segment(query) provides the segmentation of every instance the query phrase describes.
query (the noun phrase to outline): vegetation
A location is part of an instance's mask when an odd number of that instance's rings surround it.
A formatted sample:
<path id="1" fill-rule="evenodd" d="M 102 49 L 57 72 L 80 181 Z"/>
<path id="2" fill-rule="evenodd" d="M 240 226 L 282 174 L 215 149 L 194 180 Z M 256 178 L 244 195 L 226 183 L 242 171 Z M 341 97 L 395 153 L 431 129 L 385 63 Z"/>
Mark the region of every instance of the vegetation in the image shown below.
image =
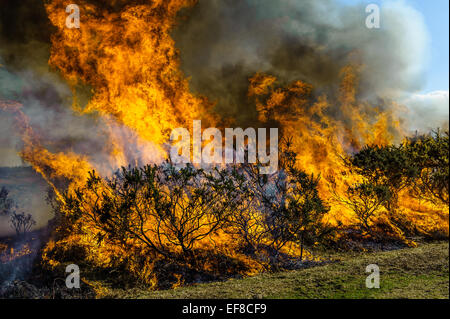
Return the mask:
<path id="1" fill-rule="evenodd" d="M 206 172 L 201 169 L 196 169 L 189 165 L 180 169 L 167 163 L 160 166 L 147 166 L 141 169 L 135 168 L 123 168 L 112 179 L 105 182 L 93 172 L 84 187 L 77 190 L 75 198 L 68 194 L 64 195 L 67 208 L 72 214 L 73 223 L 79 218 L 91 220 L 98 231 L 97 236 L 99 241 L 106 241 L 113 245 L 128 245 L 130 239 L 135 241 L 131 244 L 141 245 L 154 252 L 169 258 L 176 258 L 174 254 L 180 249 L 184 258 L 188 259 L 192 257 L 195 243 L 209 236 L 223 226 L 231 212 L 237 208 L 241 180 L 234 179 L 223 171 Z"/>
<path id="2" fill-rule="evenodd" d="M 270 177 L 259 174 L 259 164 L 233 165 L 221 170 L 215 169 L 208 171 L 191 166 L 177 167 L 168 162 L 162 164 L 137 168 L 123 168 L 110 179 L 102 179 L 93 171 L 85 184 L 73 193 L 65 192 L 55 206 L 60 220 L 57 241 L 49 245 L 44 252 L 44 261 L 49 265 L 60 265 L 75 257 L 78 263 L 83 260 L 91 269 L 125 269 L 127 274 L 145 283 L 160 287 L 162 281 L 157 267 L 172 265 L 172 285 L 188 282 L 196 277 L 217 278 L 238 274 L 247 275 L 256 273 L 263 269 L 269 270 L 290 267 L 304 258 L 304 246 L 325 233 L 321 219 L 328 209 L 319 197 L 317 187 L 319 179 L 294 167 L 295 155 L 286 149 L 283 156 L 290 159 L 279 172 Z M 85 238 L 95 238 L 95 242 L 87 242 Z"/>
<path id="3" fill-rule="evenodd" d="M 13 212 L 11 215 L 10 223 L 12 227 L 15 231 L 17 236 L 25 236 L 32 228 L 36 223 L 31 214 Z"/>
<path id="4" fill-rule="evenodd" d="M 438 130 L 429 135 L 424 135 L 405 140 L 401 145 L 371 146 L 366 146 L 359 152 L 345 158 L 345 162 L 350 172 L 355 173 L 360 177 L 356 183 L 349 185 L 344 194 L 339 193 L 334 189 L 333 193 L 336 200 L 354 212 L 359 222 L 358 226 L 363 233 L 376 237 L 392 235 L 386 228 L 395 229 L 396 235 L 404 236 L 427 235 L 424 231 L 416 227 L 405 217 L 404 208 L 398 197 L 403 196 L 403 202 L 408 198 L 415 198 L 422 202 L 427 202 L 438 207 L 444 206 L 448 209 L 449 166 L 449 137 L 448 132 L 442 133 Z M 443 219 L 448 219 L 448 215 Z"/>
<path id="5" fill-rule="evenodd" d="M 333 190 L 334 198 L 355 213 L 355 223 L 331 227 L 326 219 L 331 201 L 320 197 L 319 188 L 320 176 L 315 176 L 302 170 L 296 153 L 291 150 L 289 140 L 284 141 L 277 174 L 263 175 L 259 173 L 260 164 L 234 164 L 222 169 L 203 170 L 192 166 L 178 167 L 169 162 L 137 168 L 122 168 L 110 179 L 102 178 L 92 171 L 86 183 L 73 192 L 66 191 L 56 198 L 53 206 L 57 214 L 58 227 L 52 241 L 45 247 L 42 260 L 44 268 L 51 270 L 75 262 L 94 274 L 117 272 L 114 284 L 121 285 L 130 281 L 142 283 L 160 289 L 169 288 L 200 281 L 226 279 L 237 275 L 246 276 L 268 271 L 300 268 L 313 259 L 313 249 L 324 247 L 335 249 L 343 240 L 351 244 L 354 234 L 359 234 L 356 240 L 380 243 L 388 241 L 413 245 L 406 237 L 423 236 L 430 238 L 448 238 L 448 230 L 442 234 L 442 225 L 448 222 L 448 215 L 437 216 L 443 220 L 433 221 L 439 231 L 425 231 L 435 226 L 421 227 L 419 220 L 425 215 L 411 204 L 412 199 L 448 207 L 448 151 L 448 133 L 443 134 L 439 132 L 409 139 L 400 145 L 368 145 L 344 159 L 348 171 L 355 177 L 344 191 Z"/>
<path id="6" fill-rule="evenodd" d="M 15 230 L 17 236 L 22 236 L 29 232 L 36 223 L 31 214 L 27 214 L 23 212 L 20 213 L 16 212 L 17 206 L 13 199 L 10 198 L 8 190 L 3 187 L 0 190 L 0 215 L 6 216 L 10 216 L 10 223 L 11 227 Z"/>
<path id="7" fill-rule="evenodd" d="M 324 235 L 328 230 L 321 222 L 328 209 L 318 194 L 318 183 L 320 178 L 306 173 L 295 166 L 296 154 L 291 151 L 287 142 L 282 155 L 281 172 L 270 177 L 260 174 L 258 165 L 243 164 L 239 168 L 242 178 L 247 181 L 245 192 L 239 195 L 244 204 L 230 216 L 227 231 L 238 235 L 238 240 L 242 241 L 246 251 L 254 255 L 269 248 L 269 257 L 276 261 L 283 248 L 288 244 L 294 242 L 300 244 L 299 259 L 303 260 L 303 249 L 305 241 L 309 243 L 314 242 L 320 235 Z M 260 254 L 257 258 L 261 259 L 264 255 Z"/>
<path id="8" fill-rule="evenodd" d="M 382 185 L 367 183 L 361 183 L 349 187 L 347 191 L 347 196 L 339 198 L 340 201 L 348 207 L 352 209 L 356 215 L 359 221 L 359 225 L 362 229 L 362 231 L 369 234 L 372 233 L 372 227 L 377 217 L 379 216 L 382 209 L 390 199 L 391 195 L 388 188 Z"/>
<path id="9" fill-rule="evenodd" d="M 346 299 L 351 298 L 402 299 L 406 298 L 415 299 L 449 298 L 449 246 L 447 241 L 438 243 L 422 243 L 416 248 L 409 248 L 384 252 L 373 252 L 362 254 L 358 252 L 335 252 L 327 257 L 333 261 L 310 268 L 272 274 L 268 273 L 249 278 L 212 283 L 194 285 L 173 290 L 155 291 L 140 289 L 123 290 L 119 289 L 107 289 L 102 296 L 110 298 L 201 299 L 229 298 L 310 299 Z M 380 268 L 380 289 L 366 289 L 365 280 L 368 275 L 365 271 L 368 264 L 377 264 Z"/>
<path id="10" fill-rule="evenodd" d="M 413 185 L 412 194 L 418 198 L 435 203 L 448 206 L 449 202 L 449 132 L 442 133 L 439 129 L 429 135 L 421 136 L 417 136 L 409 140 L 406 144 L 406 152 L 414 163 L 419 168 L 418 173 Z"/>
<path id="11" fill-rule="evenodd" d="M 395 215 L 399 205 L 398 200 L 400 191 L 412 185 L 419 173 L 419 168 L 413 160 L 405 150 L 403 145 L 398 146 L 394 145 L 380 146 L 366 146 L 359 152 L 349 158 L 347 164 L 353 172 L 355 172 L 368 182 L 364 184 L 348 188 L 351 196 L 355 189 L 362 198 L 367 197 L 367 191 L 372 192 L 371 196 L 375 201 L 375 203 L 382 203 L 384 207 L 390 215 Z"/>

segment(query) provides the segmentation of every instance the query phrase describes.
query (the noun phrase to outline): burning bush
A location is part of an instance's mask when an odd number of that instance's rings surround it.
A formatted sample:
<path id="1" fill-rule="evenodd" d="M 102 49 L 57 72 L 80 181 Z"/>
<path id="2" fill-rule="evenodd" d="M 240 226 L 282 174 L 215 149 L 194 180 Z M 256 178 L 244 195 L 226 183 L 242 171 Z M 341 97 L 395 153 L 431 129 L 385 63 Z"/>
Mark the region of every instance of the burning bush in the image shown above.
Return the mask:
<path id="1" fill-rule="evenodd" d="M 111 179 L 102 179 L 93 171 L 84 186 L 76 190 L 74 194 L 65 193 L 59 207 L 66 225 L 75 225 L 78 229 L 77 234 L 71 234 L 83 239 L 76 245 L 69 239 L 65 238 L 47 251 L 46 255 L 61 261 L 59 257 L 66 256 L 67 248 L 84 247 L 83 253 L 74 256 L 100 267 L 124 268 L 135 276 L 155 285 L 155 272 L 164 277 L 166 267 L 160 268 L 161 263 L 201 271 L 209 264 L 215 264 L 210 259 L 227 259 L 218 248 L 226 243 L 215 243 L 214 238 L 219 238 L 218 234 L 225 227 L 230 215 L 239 205 L 239 192 L 243 182 L 234 171 L 216 170 L 209 172 L 189 166 L 179 169 L 169 163 L 160 165 L 148 166 L 141 168 L 123 168 Z M 217 268 L 208 271 L 217 273 Z M 237 268 L 245 269 L 249 267 L 241 266 Z"/>
<path id="2" fill-rule="evenodd" d="M 402 145 L 398 146 L 394 145 L 378 146 L 366 146 L 361 151 L 350 157 L 349 164 L 353 171 L 367 179 L 372 185 L 382 185 L 386 187 L 390 193 L 390 199 L 384 202 L 387 210 L 391 211 L 396 209 L 398 205 L 398 194 L 404 189 L 412 185 L 413 181 L 417 178 L 419 171 L 418 167 L 411 157 L 410 158 Z"/>
<path id="3" fill-rule="evenodd" d="M 315 236 L 321 226 L 321 218 L 328 210 L 319 197 L 317 187 L 318 179 L 289 165 L 273 176 L 265 177 L 259 174 L 259 166 L 254 164 L 234 165 L 221 169 L 203 170 L 190 165 L 180 168 L 166 162 L 160 165 L 147 166 L 140 168 L 123 168 L 110 179 L 103 179 L 92 171 L 85 185 L 72 192 L 65 192 L 56 206 L 64 221 L 60 225 L 59 233 L 64 235 L 47 246 L 43 259 L 47 266 L 57 266 L 62 262 L 86 263 L 90 267 L 121 270 L 158 287 L 165 287 L 161 281 L 170 267 L 172 276 L 178 275 L 175 284 L 192 280 L 198 275 L 211 279 L 226 276 L 252 274 L 265 268 L 282 267 L 285 260 L 303 259 L 303 243 Z M 65 227 L 72 231 L 65 232 Z"/>
<path id="4" fill-rule="evenodd" d="M 344 194 L 334 191 L 334 197 L 341 203 L 354 212 L 363 231 L 376 237 L 382 237 L 389 234 L 401 239 L 405 236 L 424 235 L 433 237 L 435 234 L 445 232 L 445 226 L 448 222 L 448 214 L 440 213 L 441 209 L 448 211 L 448 187 L 449 183 L 448 162 L 449 147 L 448 140 L 448 132 L 441 134 L 439 130 L 429 135 L 416 137 L 412 139 L 407 139 L 401 145 L 367 146 L 352 156 L 348 156 L 345 160 L 347 166 L 351 172 L 359 176 L 359 182 L 349 185 Z M 418 217 L 422 212 L 420 203 L 425 204 L 426 210 L 420 219 L 430 218 L 435 225 L 421 224 Z M 419 206 L 411 207 L 415 199 L 419 200 Z"/>
<path id="5" fill-rule="evenodd" d="M 231 215 L 230 228 L 226 229 L 238 235 L 238 239 L 244 243 L 245 251 L 255 255 L 262 250 L 270 252 L 269 257 L 276 264 L 280 253 L 287 244 L 295 242 L 300 245 L 300 251 L 296 253 L 302 261 L 304 242 L 307 237 L 310 241 L 320 233 L 327 229 L 324 225 L 322 218 L 328 211 L 318 192 L 319 177 L 315 177 L 304 172 L 296 167 L 296 154 L 290 150 L 289 141 L 285 146 L 282 153 L 281 170 L 276 174 L 269 176 L 260 174 L 259 165 L 244 164 L 239 168 L 247 182 L 246 192 L 242 194 L 245 208 L 236 211 Z"/>
<path id="6" fill-rule="evenodd" d="M 346 196 L 338 196 L 338 200 L 348 207 L 353 210 L 357 217 L 359 222 L 359 226 L 361 227 L 363 232 L 370 234 L 374 234 L 372 230 L 374 223 L 381 213 L 386 202 L 390 200 L 391 194 L 386 186 L 368 183 L 361 183 L 348 187 Z"/>
<path id="7" fill-rule="evenodd" d="M 412 194 L 418 198 L 440 205 L 449 206 L 449 132 L 442 133 L 439 129 L 428 135 L 417 136 L 407 141 L 405 146 L 405 150 L 411 159 L 419 169 L 419 173 L 413 184 Z"/>
<path id="8" fill-rule="evenodd" d="M 231 178 L 228 172 L 216 170 L 210 174 L 189 165 L 180 169 L 168 164 L 158 166 L 148 166 L 141 168 L 123 168 L 110 180 L 105 181 L 92 172 L 85 187 L 78 189 L 75 196 L 65 195 L 66 208 L 75 222 L 79 219 L 93 222 L 98 240 L 126 246 L 130 240 L 156 253 L 173 259 L 178 252 L 182 253 L 184 258 L 192 258 L 193 250 L 198 242 L 216 232 L 221 228 L 237 205 L 240 180 Z"/>

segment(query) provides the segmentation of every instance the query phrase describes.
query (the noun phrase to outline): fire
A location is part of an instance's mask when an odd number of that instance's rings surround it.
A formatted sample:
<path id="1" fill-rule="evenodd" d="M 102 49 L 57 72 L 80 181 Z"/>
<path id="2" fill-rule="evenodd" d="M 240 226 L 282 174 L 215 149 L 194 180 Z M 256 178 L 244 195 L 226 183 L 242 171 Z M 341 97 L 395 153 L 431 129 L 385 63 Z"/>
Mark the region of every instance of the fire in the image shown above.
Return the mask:
<path id="1" fill-rule="evenodd" d="M 194 5 L 196 1 L 189 0 L 151 1 L 142 5 L 126 6 L 123 1 L 116 1 L 109 6 L 101 2 L 97 5 L 83 0 L 79 5 L 82 10 L 83 23 L 81 29 L 70 29 L 65 26 L 67 0 L 52 0 L 46 6 L 50 21 L 58 28 L 52 39 L 50 65 L 59 71 L 72 86 L 76 97 L 76 85 L 86 85 L 91 88 L 92 97 L 83 109 L 74 99 L 74 110 L 83 114 L 95 113 L 103 119 L 109 129 L 113 167 L 134 164 L 126 155 L 127 138 L 117 132 L 116 123 L 122 124 L 136 134 L 138 144 L 155 143 L 151 151 L 163 157 L 163 144 L 167 142 L 171 130 L 178 127 L 192 128 L 192 120 L 201 120 L 212 126 L 220 124 L 212 110 L 213 103 L 190 92 L 188 80 L 180 70 L 178 53 L 170 33 L 176 22 L 176 14 L 182 8 Z M 404 135 L 400 122 L 394 113 L 395 107 L 383 111 L 357 100 L 359 65 L 349 65 L 342 70 L 338 101 L 331 101 L 324 95 L 314 100 L 313 87 L 302 81 L 296 81 L 285 87 L 277 87 L 277 77 L 259 72 L 249 79 L 248 98 L 254 100 L 261 124 L 277 122 L 284 136 L 292 137 L 293 148 L 299 155 L 298 161 L 305 171 L 322 176 L 320 190 L 323 198 L 331 198 L 330 187 L 331 178 L 339 191 L 357 181 L 342 164 L 341 156 L 356 151 L 366 144 L 383 145 L 394 142 L 396 137 Z M 95 167 L 88 158 L 72 153 L 51 153 L 40 144 L 19 107 L 9 105 L 17 112 L 24 141 L 22 157 L 49 180 L 61 177 L 71 181 L 71 188 L 86 180 L 88 171 Z M 352 219 L 352 214 L 334 205 L 328 219 L 348 224 Z M 406 197 L 404 201 L 407 206 L 421 207 L 419 211 L 437 209 L 418 204 L 411 198 Z M 332 110 L 340 112 L 339 116 L 329 116 Z"/>
<path id="2" fill-rule="evenodd" d="M 214 103 L 192 93 L 189 88 L 189 81 L 180 70 L 179 56 L 170 32 L 175 25 L 177 12 L 184 7 L 194 5 L 194 0 L 159 0 L 142 2 L 138 5 L 125 5 L 125 1 L 96 1 L 97 5 L 84 0 L 77 1 L 83 13 L 81 29 L 69 29 L 65 27 L 65 7 L 72 1 L 64 0 L 52 0 L 45 6 L 50 20 L 57 29 L 52 39 L 50 63 L 72 86 L 76 98 L 78 85 L 89 86 L 93 95 L 85 107 L 74 102 L 73 109 L 83 115 L 93 114 L 102 119 L 109 129 L 111 166 L 134 164 L 127 156 L 127 136 L 122 135 L 116 127 L 121 125 L 135 134 L 135 142 L 162 158 L 164 144 L 168 142 L 171 130 L 180 127 L 191 128 L 194 120 L 202 120 L 206 126 L 222 126 L 213 110 Z M 320 196 L 330 204 L 331 210 L 323 221 L 335 225 L 350 225 L 356 220 L 353 212 L 334 201 L 334 193 L 344 193 L 348 186 L 358 182 L 359 177 L 351 173 L 344 164 L 342 156 L 359 150 L 365 145 L 384 145 L 396 142 L 404 133 L 395 105 L 385 110 L 357 100 L 359 65 L 349 65 L 342 70 L 338 97 L 335 101 L 324 95 L 315 98 L 314 86 L 302 81 L 295 81 L 283 87 L 279 85 L 275 76 L 258 72 L 249 79 L 248 99 L 254 102 L 261 126 L 277 125 L 284 136 L 292 138 L 292 148 L 298 155 L 298 163 L 304 171 L 321 177 L 319 188 Z M 91 159 L 72 152 L 53 153 L 46 149 L 33 131 L 19 104 L 1 102 L 0 107 L 16 113 L 24 144 L 21 156 L 46 178 L 56 191 L 61 180 L 69 182 L 68 193 L 72 192 L 86 181 L 89 171 L 98 168 Z M 426 232 L 441 230 L 448 232 L 448 210 L 427 202 L 420 202 L 405 191 L 399 195 L 404 214 L 415 226 Z M 97 263 L 107 263 L 110 256 L 121 256 L 120 249 L 96 244 L 87 221 L 80 233 L 59 243 L 68 246 L 74 243 L 90 247 L 92 255 L 104 258 Z M 232 238 L 221 232 L 220 238 L 215 238 L 218 248 L 226 250 Z M 47 246 L 49 252 L 55 244 L 51 241 Z M 43 260 L 52 260 L 44 252 Z M 200 246 L 210 244 L 205 240 Z"/>
<path id="3" fill-rule="evenodd" d="M 74 153 L 59 153 L 55 154 L 50 152 L 40 144 L 39 137 L 35 135 L 29 123 L 28 118 L 21 110 L 22 105 L 15 102 L 4 102 L 0 101 L 0 109 L 15 113 L 16 123 L 21 135 L 24 144 L 20 154 L 23 159 L 32 165 L 35 170 L 41 174 L 54 189 L 59 196 L 59 191 L 55 184 L 56 180 L 63 179 L 70 182 L 70 191 L 76 187 L 82 185 L 87 178 L 89 171 L 93 169 L 86 159 Z"/>
<path id="4" fill-rule="evenodd" d="M 4 263 L 5 264 L 25 256 L 31 255 L 29 254 L 33 253 L 28 244 L 24 244 L 23 246 L 18 249 L 14 249 L 12 246 L 9 250 L 9 253 L 7 249 L 2 249 L 1 244 L 0 247 L 0 263 Z"/>
<path id="5" fill-rule="evenodd" d="M 331 199 L 330 182 L 337 188 L 339 193 L 343 193 L 346 187 L 357 181 L 357 177 L 352 175 L 345 166 L 341 155 L 351 153 L 356 151 L 366 144 L 384 145 L 394 142 L 394 136 L 391 131 L 400 137 L 401 131 L 398 122 L 392 113 L 387 111 L 372 110 L 372 106 L 363 103 L 359 103 L 355 97 L 358 83 L 356 66 L 348 66 L 341 71 L 342 75 L 340 87 L 340 95 L 336 105 L 332 105 L 326 96 L 321 96 L 315 101 L 313 97 L 313 87 L 299 80 L 285 87 L 279 88 L 275 87 L 277 79 L 271 75 L 257 74 L 251 78 L 248 94 L 250 98 L 254 98 L 262 122 L 273 120 L 280 123 L 284 137 L 292 137 L 292 148 L 299 154 L 298 161 L 303 169 L 318 176 L 322 176 L 320 191 L 322 198 Z M 346 225 L 354 221 L 352 213 L 347 209 L 338 205 L 333 205 L 327 219 L 335 225 L 338 221 Z M 341 113 L 340 117 L 329 117 L 330 109 L 338 109 Z"/>
<path id="6" fill-rule="evenodd" d="M 125 7 L 120 13 L 110 12 L 101 6 L 91 5 L 86 0 L 78 4 L 83 10 L 83 27 L 79 29 L 69 29 L 65 27 L 65 8 L 71 1 L 57 0 L 49 3 L 46 7 L 50 20 L 59 29 L 53 38 L 53 46 L 51 52 L 50 65 L 58 69 L 68 81 L 74 85 L 81 83 L 92 87 L 93 96 L 86 107 L 79 110 L 83 113 L 97 113 L 102 116 L 111 115 L 121 123 L 134 130 L 142 138 L 160 145 L 167 141 L 167 136 L 174 127 L 188 127 L 193 119 L 208 119 L 208 109 L 211 105 L 204 99 L 190 93 L 187 79 L 180 73 L 178 56 L 174 42 L 169 33 L 175 22 L 175 15 L 180 9 L 194 3 L 188 0 L 150 1 L 146 4 Z M 117 1 L 113 3 L 123 7 L 124 1 Z"/>

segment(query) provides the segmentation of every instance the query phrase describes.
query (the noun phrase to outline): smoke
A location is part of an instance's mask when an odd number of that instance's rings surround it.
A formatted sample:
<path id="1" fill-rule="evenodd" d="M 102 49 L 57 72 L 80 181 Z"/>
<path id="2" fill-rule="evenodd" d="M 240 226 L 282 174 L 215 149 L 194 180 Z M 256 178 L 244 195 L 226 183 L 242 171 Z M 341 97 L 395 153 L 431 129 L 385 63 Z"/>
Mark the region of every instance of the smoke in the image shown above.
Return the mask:
<path id="1" fill-rule="evenodd" d="M 12 123 L 13 123 L 13 117 L 5 114 L 0 117 L 0 166 L 9 166 L 9 167 L 22 165 L 22 161 L 18 155 L 16 150 L 19 149 L 20 138 L 12 133 L 10 133 L 14 131 Z"/>
<path id="2" fill-rule="evenodd" d="M 44 198 L 47 193 L 48 186 L 46 182 L 42 179 L 40 175 L 36 173 L 29 167 L 16 167 L 12 168 L 0 168 L 0 187 L 2 186 L 6 187 L 9 192 L 9 198 L 12 199 L 17 207 L 13 209 L 18 213 L 25 212 L 26 214 L 31 213 L 36 222 L 35 229 L 39 229 L 46 226 L 49 219 L 53 217 L 49 206 L 44 199 Z M 11 216 L 8 215 L 4 216 L 0 216 L 0 237 L 14 234 L 15 230 L 11 227 L 10 220 Z"/>
<path id="3" fill-rule="evenodd" d="M 286 0 L 200 0 L 197 6 L 182 13 L 180 23 L 174 35 L 181 57 L 183 71 L 191 78 L 191 87 L 197 92 L 205 95 L 217 102 L 217 109 L 221 115 L 236 118 L 239 125 L 255 121 L 256 111 L 246 101 L 248 78 L 256 72 L 264 72 L 277 76 L 281 84 L 296 80 L 302 80 L 314 85 L 317 94 L 326 93 L 333 98 L 338 84 L 340 71 L 345 65 L 354 64 L 361 65 L 359 98 L 374 100 L 379 96 L 385 99 L 395 99 L 407 93 L 419 90 L 424 83 L 424 67 L 427 63 L 429 38 L 421 14 L 403 2 L 387 2 L 381 9 L 381 29 L 368 29 L 365 24 L 366 16 L 364 4 L 345 6 L 329 0 L 304 0 L 300 1 Z"/>
<path id="4" fill-rule="evenodd" d="M 13 100 L 24 105 L 21 109 L 42 146 L 52 152 L 71 152 L 88 157 L 98 171 L 106 175 L 118 168 L 109 161 L 113 149 L 109 141 L 112 134 L 126 142 L 135 144 L 128 146 L 125 156 L 127 163 L 133 163 L 133 155 L 147 162 L 154 158 L 154 145 L 138 140 L 135 133 L 115 122 L 110 118 L 105 119 L 94 115 L 82 116 L 72 109 L 73 91 L 56 70 L 50 68 L 48 63 L 51 46 L 51 35 L 56 31 L 48 19 L 43 1 L 27 0 L 20 1 L 10 0 L 2 0 L 0 7 L 0 101 Z M 36 180 L 31 170 L 28 177 L 33 179 L 32 188 L 29 181 L 16 179 L 15 176 L 0 176 L 0 186 L 6 186 L 22 210 L 32 214 L 37 223 L 36 228 L 43 227 L 51 217 L 50 209 L 45 201 L 46 185 L 42 179 Z M 18 154 L 24 148 L 20 129 L 14 121 L 17 114 L 0 109 L 0 167 L 5 166 L 11 167 L 27 165 Z M 90 88 L 86 86 L 79 86 L 75 89 L 78 105 L 86 105 L 90 98 Z M 0 235 L 11 234 L 12 230 L 9 225 L 9 217 L 0 219 Z M 119 164 L 126 165 L 125 161 Z"/>
<path id="5" fill-rule="evenodd" d="M 15 232 L 10 228 L 9 223 L 9 216 L 6 216 L 0 215 L 0 237 L 1 237 L 13 234 Z"/>
<path id="6" fill-rule="evenodd" d="M 200 0 L 195 7 L 183 10 L 179 15 L 179 24 L 173 35 L 180 52 L 182 70 L 191 78 L 191 89 L 218 103 L 216 109 L 223 118 L 234 118 L 236 125 L 251 125 L 257 123 L 257 112 L 247 99 L 248 77 L 259 71 L 276 75 L 282 84 L 297 80 L 303 80 L 314 85 L 316 94 L 327 93 L 331 98 L 335 97 L 342 67 L 349 64 L 361 64 L 361 71 L 359 97 L 374 100 L 379 96 L 385 99 L 394 99 L 422 88 L 429 40 L 421 14 L 402 2 L 387 2 L 381 9 L 381 29 L 368 29 L 365 25 L 365 5 L 346 6 L 330 0 Z M 108 156 L 107 137 L 112 128 L 95 117 L 78 116 L 71 108 L 73 92 L 59 75 L 48 67 L 51 44 L 50 37 L 56 31 L 48 19 L 43 2 L 30 0 L 17 1 L 3 0 L 0 10 L 0 99 L 12 99 L 20 101 L 33 129 L 42 137 L 50 151 L 71 151 L 94 158 L 93 162 L 104 163 Z M 21 147 L 20 137 L 11 131 L 11 116 L 2 112 L 0 119 L 0 165 L 14 166 L 23 164 L 16 154 Z M 127 5 L 131 6 L 141 1 L 94 1 L 107 11 L 120 11 Z M 77 90 L 78 103 L 85 105 L 91 97 L 90 88 L 79 86 Z M 425 119 L 431 123 L 436 122 L 430 115 Z"/>
<path id="7" fill-rule="evenodd" d="M 439 127 L 448 130 L 449 126 L 449 91 L 435 91 L 425 94 L 414 94 L 408 97 L 403 103 L 408 106 L 409 111 L 406 115 L 412 129 L 422 133 L 426 133 L 433 129 L 435 129 Z"/>

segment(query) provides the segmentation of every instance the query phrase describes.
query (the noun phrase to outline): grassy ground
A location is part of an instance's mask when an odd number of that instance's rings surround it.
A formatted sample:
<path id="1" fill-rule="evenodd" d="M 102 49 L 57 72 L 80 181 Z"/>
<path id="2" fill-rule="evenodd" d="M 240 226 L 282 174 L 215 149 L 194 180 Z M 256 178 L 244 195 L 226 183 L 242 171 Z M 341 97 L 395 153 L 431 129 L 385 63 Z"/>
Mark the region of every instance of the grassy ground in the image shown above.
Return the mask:
<path id="1" fill-rule="evenodd" d="M 336 261 L 324 265 L 306 269 L 272 274 L 263 274 L 255 277 L 214 283 L 202 284 L 165 291 L 145 291 L 136 289 L 125 291 L 112 291 L 107 297 L 122 298 L 187 298 L 191 299 L 210 298 L 271 298 L 292 299 L 315 298 L 325 299 L 334 298 L 449 298 L 449 246 L 448 242 L 422 244 L 417 248 L 410 248 L 393 251 L 370 253 L 346 253 L 333 256 Z M 380 269 L 380 289 L 366 289 L 365 280 L 368 275 L 365 270 L 368 264 L 377 264 Z"/>

